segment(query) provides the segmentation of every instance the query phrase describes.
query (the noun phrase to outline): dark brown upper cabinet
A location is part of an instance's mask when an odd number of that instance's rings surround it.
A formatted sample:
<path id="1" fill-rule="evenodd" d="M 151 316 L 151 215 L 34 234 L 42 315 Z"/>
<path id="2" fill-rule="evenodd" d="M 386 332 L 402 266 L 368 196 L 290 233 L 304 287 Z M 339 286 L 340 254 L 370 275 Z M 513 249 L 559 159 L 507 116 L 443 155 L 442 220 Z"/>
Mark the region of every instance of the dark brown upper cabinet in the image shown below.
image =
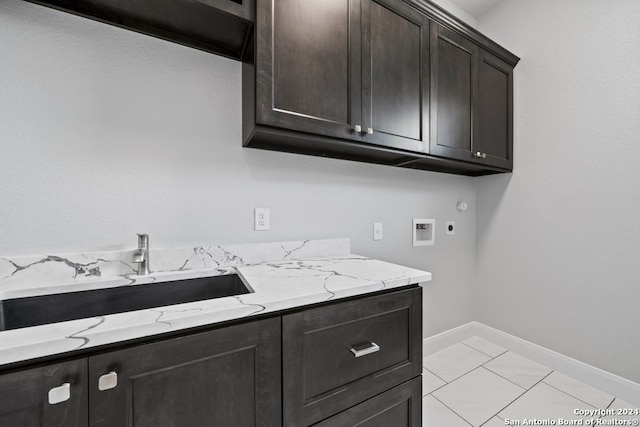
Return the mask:
<path id="1" fill-rule="evenodd" d="M 519 58 L 428 0 L 33 0 L 29 1 L 177 43 L 242 61 L 243 146 L 474 176 L 512 171 L 513 161 L 513 70 Z"/>
<path id="2" fill-rule="evenodd" d="M 479 99 L 477 129 L 474 149 L 479 162 L 485 164 L 510 170 L 513 166 L 513 66 L 481 48 L 479 56 L 478 85 L 478 95 Z"/>
<path id="3" fill-rule="evenodd" d="M 513 67 L 460 35 L 438 24 L 433 24 L 431 28 L 431 141 L 430 151 L 432 155 L 511 170 L 512 162 L 513 109 L 512 105 L 513 89 Z"/>
<path id="4" fill-rule="evenodd" d="M 360 9 L 354 6 L 355 1 L 335 0 L 313 1 L 287 0 L 258 0 L 257 5 L 257 16 L 261 24 L 257 31 L 257 91 L 256 121 L 261 124 L 297 130 L 345 139 L 360 140 L 362 134 L 354 130 L 355 123 L 361 123 L 360 72 L 361 67 L 360 24 Z"/>
<path id="5" fill-rule="evenodd" d="M 316 2 L 297 0 L 256 0 L 256 22 L 255 33 L 243 62 L 243 144 L 249 147 L 345 159 L 474 176 L 512 171 L 513 136 L 513 68 L 520 59 L 438 7 L 425 0 L 325 0 Z"/>
<path id="6" fill-rule="evenodd" d="M 473 132 L 477 102 L 477 79 L 478 47 L 473 43 L 460 35 L 437 24 L 433 24 L 431 31 L 431 131 L 431 144 L 430 151 L 432 155 L 467 161 L 472 161 L 473 139 Z"/>
<path id="7" fill-rule="evenodd" d="M 81 0 L 27 0 L 32 2 L 102 22 L 234 59 L 242 59 L 253 29 L 254 0 Z"/>
<path id="8" fill-rule="evenodd" d="M 401 0 L 325 0 L 316 2 L 295 0 L 258 0 L 256 6 L 256 32 L 255 57 L 248 58 L 244 75 L 244 141 L 248 146 L 360 160 L 375 159 L 379 162 L 392 164 L 408 156 L 400 150 L 425 153 L 428 148 L 428 106 L 427 95 L 429 22 L 427 18 Z"/>
<path id="9" fill-rule="evenodd" d="M 428 149 L 429 121 L 428 96 L 428 60 L 429 22 L 426 17 L 399 0 L 371 1 L 363 0 L 362 5 L 364 27 L 362 33 L 363 58 L 362 75 L 362 142 L 376 144 L 416 152 L 426 153 Z"/>

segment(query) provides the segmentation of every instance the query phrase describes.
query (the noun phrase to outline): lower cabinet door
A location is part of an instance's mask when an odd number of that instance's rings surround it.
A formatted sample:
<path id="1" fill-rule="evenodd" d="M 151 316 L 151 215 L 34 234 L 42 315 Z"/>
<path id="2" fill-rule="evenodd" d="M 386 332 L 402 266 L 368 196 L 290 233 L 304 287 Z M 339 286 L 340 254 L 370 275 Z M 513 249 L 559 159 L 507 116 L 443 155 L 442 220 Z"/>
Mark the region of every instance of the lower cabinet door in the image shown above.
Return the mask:
<path id="1" fill-rule="evenodd" d="M 3 375 L 0 375 L 0 427 L 77 427 L 86 426 L 88 421 L 87 409 L 88 405 L 87 392 L 87 359 L 79 359 Z"/>
<path id="2" fill-rule="evenodd" d="M 89 384 L 90 426 L 127 427 L 281 426 L 281 403 L 280 318 L 274 318 L 219 329 L 102 354 L 89 358 Z"/>
<path id="3" fill-rule="evenodd" d="M 321 422 L 313 427 L 351 427 L 355 426 L 364 427 L 421 427 L 422 410 L 421 393 L 421 378 L 417 377 L 405 383 Z"/>

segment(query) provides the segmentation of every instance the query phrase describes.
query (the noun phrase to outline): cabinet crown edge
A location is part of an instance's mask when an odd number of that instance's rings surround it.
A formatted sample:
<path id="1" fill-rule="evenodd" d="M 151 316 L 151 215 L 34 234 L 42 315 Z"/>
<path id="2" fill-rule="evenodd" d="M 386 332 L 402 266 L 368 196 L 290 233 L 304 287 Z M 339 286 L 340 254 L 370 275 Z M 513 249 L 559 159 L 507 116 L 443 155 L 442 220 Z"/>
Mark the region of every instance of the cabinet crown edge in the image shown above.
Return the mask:
<path id="1" fill-rule="evenodd" d="M 458 33 L 464 37 L 477 44 L 503 60 L 512 67 L 516 66 L 520 59 L 519 57 L 471 26 L 461 20 L 454 15 L 437 5 L 428 0 L 403 0 L 438 23 Z"/>

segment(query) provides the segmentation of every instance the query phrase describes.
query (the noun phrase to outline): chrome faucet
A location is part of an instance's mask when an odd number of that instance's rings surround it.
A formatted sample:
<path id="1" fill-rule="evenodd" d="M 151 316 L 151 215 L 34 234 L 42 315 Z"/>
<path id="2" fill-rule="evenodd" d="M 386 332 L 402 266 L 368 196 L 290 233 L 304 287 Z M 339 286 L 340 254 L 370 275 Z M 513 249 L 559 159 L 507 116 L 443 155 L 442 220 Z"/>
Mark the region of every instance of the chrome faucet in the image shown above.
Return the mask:
<path id="1" fill-rule="evenodd" d="M 138 270 L 138 275 L 147 275 L 150 273 L 149 262 L 149 238 L 148 234 L 138 234 L 138 249 L 134 251 L 133 258 L 133 262 L 139 263 Z"/>

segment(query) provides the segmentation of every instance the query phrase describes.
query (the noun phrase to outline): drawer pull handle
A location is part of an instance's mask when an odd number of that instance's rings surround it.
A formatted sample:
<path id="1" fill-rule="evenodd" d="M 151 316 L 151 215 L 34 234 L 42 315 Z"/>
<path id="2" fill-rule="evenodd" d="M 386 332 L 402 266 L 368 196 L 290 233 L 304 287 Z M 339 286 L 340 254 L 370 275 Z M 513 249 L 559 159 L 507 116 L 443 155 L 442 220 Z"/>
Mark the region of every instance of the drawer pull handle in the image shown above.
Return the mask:
<path id="1" fill-rule="evenodd" d="M 99 391 L 104 391 L 112 389 L 116 387 L 118 382 L 117 373 L 112 371 L 99 377 L 98 386 Z"/>
<path id="2" fill-rule="evenodd" d="M 71 384 L 67 382 L 57 387 L 51 389 L 48 393 L 48 404 L 53 405 L 64 402 L 70 399 L 71 395 L 70 387 L 71 389 Z"/>
<path id="3" fill-rule="evenodd" d="M 377 352 L 380 350 L 380 346 L 373 342 L 372 341 L 368 347 L 362 348 L 357 349 L 352 347 L 350 350 L 354 355 L 356 358 L 360 357 Z"/>

